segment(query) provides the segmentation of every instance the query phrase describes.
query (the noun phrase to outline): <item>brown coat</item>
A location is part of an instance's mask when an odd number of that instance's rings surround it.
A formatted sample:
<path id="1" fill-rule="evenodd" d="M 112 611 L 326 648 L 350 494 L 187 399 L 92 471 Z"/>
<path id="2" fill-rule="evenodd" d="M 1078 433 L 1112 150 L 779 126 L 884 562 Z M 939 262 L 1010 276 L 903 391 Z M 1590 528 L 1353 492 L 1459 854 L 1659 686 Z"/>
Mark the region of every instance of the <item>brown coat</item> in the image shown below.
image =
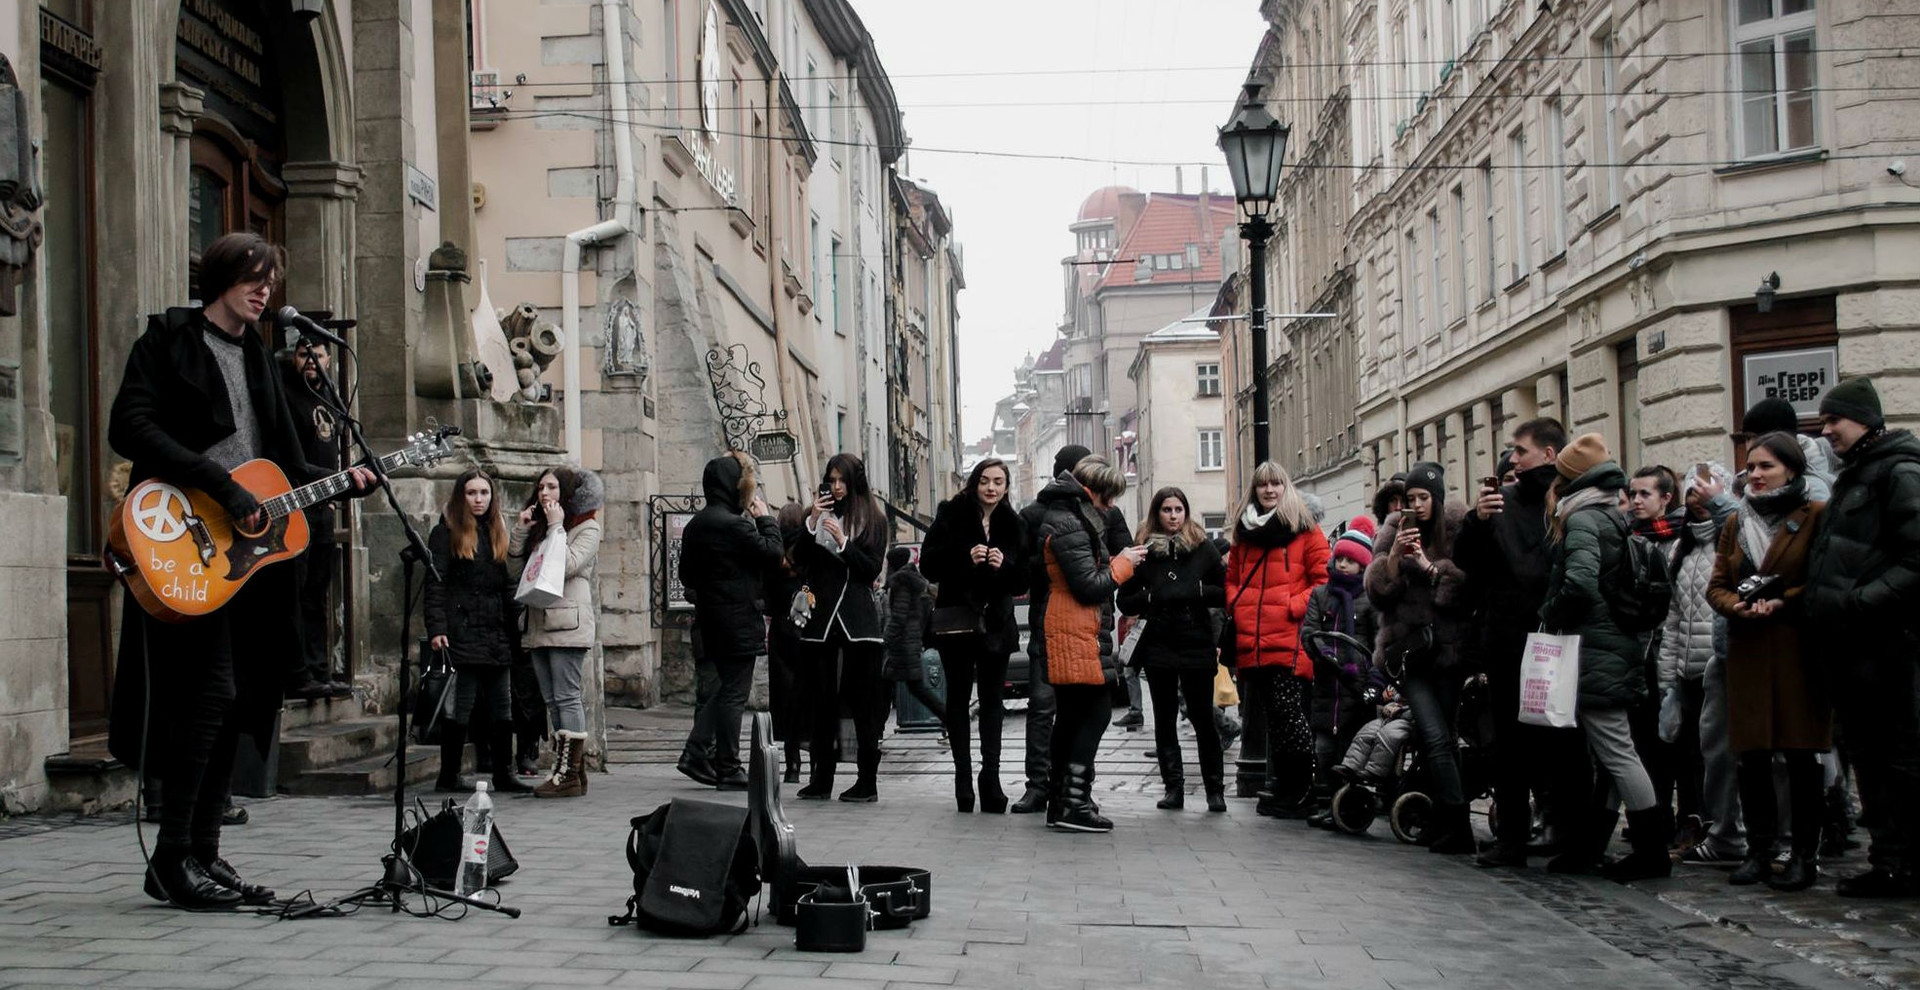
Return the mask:
<path id="1" fill-rule="evenodd" d="M 1759 568 L 1750 563 L 1740 542 L 1740 518 L 1737 512 L 1722 527 L 1712 577 L 1707 592 L 1708 603 L 1728 621 L 1726 673 L 1730 745 L 1734 752 L 1795 749 L 1824 751 L 1830 748 L 1832 708 L 1827 669 L 1812 647 L 1815 638 L 1805 634 L 1804 599 L 1812 544 L 1826 503 L 1814 502 L 1795 510 L 1783 520 Z M 1735 610 L 1740 582 L 1754 573 L 1782 576 L 1784 609 L 1764 618 L 1741 617 Z"/>

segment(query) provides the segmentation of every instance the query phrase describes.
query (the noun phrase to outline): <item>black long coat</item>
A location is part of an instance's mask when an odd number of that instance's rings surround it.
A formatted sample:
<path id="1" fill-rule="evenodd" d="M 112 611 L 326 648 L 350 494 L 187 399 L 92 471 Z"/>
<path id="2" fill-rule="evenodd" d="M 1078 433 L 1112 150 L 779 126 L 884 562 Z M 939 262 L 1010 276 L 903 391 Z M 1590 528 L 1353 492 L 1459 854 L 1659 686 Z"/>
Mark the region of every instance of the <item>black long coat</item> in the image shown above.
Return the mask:
<path id="1" fill-rule="evenodd" d="M 429 575 L 424 590 L 425 625 L 429 637 L 447 636 L 449 660 L 456 668 L 509 666 L 512 661 L 513 631 L 517 626 L 519 608 L 513 597 L 518 582 L 510 576 L 504 559 L 497 556 L 485 531 L 477 533 L 473 559 L 462 559 L 452 552 L 450 531 L 444 522 L 436 523 L 428 539 L 429 551 L 443 580 L 436 581 Z"/>
<path id="2" fill-rule="evenodd" d="M 810 643 L 826 642 L 835 626 L 844 629 L 848 641 L 883 643 L 882 619 L 873 586 L 882 573 L 889 538 L 882 524 L 878 531 L 854 535 L 837 554 L 819 544 L 812 533 L 805 534 L 794 550 L 794 556 L 804 576 L 805 583 L 816 598 L 810 622 L 802 629 L 801 638 Z"/>
<path id="3" fill-rule="evenodd" d="M 1132 665 L 1144 668 L 1213 670 L 1218 661 L 1211 609 L 1226 606 L 1224 561 L 1209 540 L 1190 548 L 1176 539 L 1165 545 L 1153 544 L 1145 561 L 1119 590 L 1117 601 L 1121 613 L 1144 618 L 1147 624 L 1131 658 Z"/>
<path id="4" fill-rule="evenodd" d="M 709 461 L 703 473 L 704 506 L 687 525 L 683 536 L 680 577 L 693 602 L 704 653 L 710 657 L 753 657 L 766 649 L 766 627 L 761 604 L 768 572 L 779 564 L 782 554 L 781 535 L 772 517 L 749 518 L 740 511 L 754 484 L 737 459 L 726 455 Z M 768 607 L 783 607 L 785 602 L 768 602 Z"/>
<path id="5" fill-rule="evenodd" d="M 969 606 L 981 610 L 987 631 L 985 648 L 989 653 L 1010 654 L 1017 646 L 1017 626 L 1013 599 L 1027 593 L 1031 577 L 1023 519 L 1004 500 L 996 506 L 985 527 L 975 500 L 963 493 L 940 504 L 922 545 L 920 569 L 924 577 L 938 585 L 935 607 Z M 1002 551 L 1004 559 L 999 569 L 971 560 L 971 548 L 983 544 Z"/>
<path id="6" fill-rule="evenodd" d="M 142 756 L 163 766 L 172 713 L 206 685 L 210 653 L 197 641 L 219 639 L 213 650 L 233 650 L 232 683 L 215 689 L 234 693 L 234 718 L 264 752 L 272 740 L 273 717 L 282 704 L 286 679 L 302 659 L 293 567 L 271 566 L 260 571 L 228 606 L 215 614 L 166 628 L 148 651 L 147 629 L 161 624 L 148 618 L 130 593 L 123 594 L 122 623 L 109 732 L 109 752 L 136 769 Z M 217 463 L 200 453 L 235 432 L 225 381 L 203 337 L 208 325 L 201 309 L 176 307 L 149 317 L 146 331 L 134 342 L 108 420 L 108 443 L 115 452 L 131 461 L 130 486 L 156 476 L 176 485 L 204 490 L 235 514 L 252 511 L 256 501 Z M 260 338 L 250 331 L 243 339 L 244 363 L 264 457 L 277 464 L 295 486 L 325 477 L 326 471 L 307 463 L 277 370 Z M 156 671 L 149 699 L 147 667 Z"/>

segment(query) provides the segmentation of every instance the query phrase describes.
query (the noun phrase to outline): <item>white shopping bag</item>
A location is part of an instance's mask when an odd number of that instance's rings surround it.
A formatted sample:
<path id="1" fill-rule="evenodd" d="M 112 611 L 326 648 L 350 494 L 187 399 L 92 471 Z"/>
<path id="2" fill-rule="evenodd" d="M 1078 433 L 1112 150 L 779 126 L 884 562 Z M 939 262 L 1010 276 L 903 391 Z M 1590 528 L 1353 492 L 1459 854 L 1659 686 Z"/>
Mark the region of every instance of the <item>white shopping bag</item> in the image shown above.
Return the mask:
<path id="1" fill-rule="evenodd" d="M 1561 636 L 1537 632 L 1529 635 L 1521 660 L 1519 718 L 1520 723 L 1555 728 L 1571 728 L 1576 726 L 1576 706 L 1578 693 L 1580 636 L 1576 635 Z"/>
<path id="2" fill-rule="evenodd" d="M 564 533 L 556 527 L 536 546 L 529 557 L 515 594 L 515 600 L 526 605 L 544 608 L 565 601 L 565 573 L 568 548 Z"/>

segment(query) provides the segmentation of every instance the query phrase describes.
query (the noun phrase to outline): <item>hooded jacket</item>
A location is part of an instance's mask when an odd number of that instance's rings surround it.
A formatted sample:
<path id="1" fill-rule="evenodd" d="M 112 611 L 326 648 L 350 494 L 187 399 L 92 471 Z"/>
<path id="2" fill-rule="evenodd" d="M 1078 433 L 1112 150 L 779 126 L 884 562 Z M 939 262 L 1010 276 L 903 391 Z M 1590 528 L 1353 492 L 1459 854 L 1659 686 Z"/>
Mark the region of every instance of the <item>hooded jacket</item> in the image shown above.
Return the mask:
<path id="1" fill-rule="evenodd" d="M 709 461 L 703 472 L 704 506 L 685 527 L 677 574 L 694 606 L 704 652 L 711 657 L 751 657 L 764 651 L 766 641 L 761 602 L 768 570 L 778 565 L 783 553 L 781 533 L 771 516 L 750 518 L 743 513 L 753 497 L 757 482 L 750 462 L 729 454 Z M 769 607 L 780 607 L 785 602 L 769 602 Z"/>
<path id="2" fill-rule="evenodd" d="M 604 490 L 596 473 L 572 467 L 579 479 L 572 498 L 561 507 L 565 517 L 578 520 L 565 530 L 566 556 L 564 600 L 548 607 L 526 606 L 521 618 L 521 645 L 526 649 L 545 648 L 589 649 L 596 644 L 596 612 L 593 600 L 593 585 L 602 530 L 599 518 L 578 518 L 601 508 Z M 531 528 L 516 521 L 510 531 L 508 556 L 510 573 L 515 577 L 516 586 L 524 571 L 533 548 L 529 545 Z"/>
<path id="3" fill-rule="evenodd" d="M 1148 557 L 1118 592 L 1118 605 L 1122 613 L 1144 618 L 1147 622 L 1132 656 L 1132 665 L 1152 669 L 1212 670 L 1218 661 L 1210 609 L 1225 606 L 1225 565 L 1209 539 L 1190 546 L 1176 535 L 1163 540 L 1150 540 Z"/>
<path id="4" fill-rule="evenodd" d="M 939 504 L 922 546 L 920 569 L 926 579 L 939 585 L 935 607 L 967 606 L 980 610 L 988 631 L 986 650 L 1005 655 L 1017 648 L 1017 627 L 1013 599 L 1027 592 L 1032 578 L 1026 552 L 1025 528 L 1020 516 L 1003 500 L 995 507 L 984 530 L 976 500 L 963 492 Z M 998 568 L 971 560 L 971 548 L 983 544 L 1002 551 L 1003 565 Z"/>
<path id="5" fill-rule="evenodd" d="M 1046 558 L 1039 551 L 1036 535 L 1049 508 L 1040 497 L 1020 508 L 1018 514 L 1025 542 L 1025 557 L 1028 567 L 1028 594 L 1037 596 L 1049 581 Z M 1109 557 L 1117 554 L 1132 542 L 1122 509 L 1112 505 L 1103 515 L 1101 540 Z M 1036 625 L 1030 619 L 1028 653 L 1029 659 L 1044 660 L 1046 656 L 1046 645 Z M 1067 469 L 1056 473 L 1056 480 L 1048 483 L 1049 488 L 1063 476 L 1071 481 L 1071 464 Z"/>
<path id="6" fill-rule="evenodd" d="M 1327 580 L 1327 567 L 1331 558 L 1329 543 L 1317 525 L 1296 534 L 1276 514 L 1255 530 L 1248 527 L 1244 517 L 1235 523 L 1234 541 L 1227 560 L 1226 605 L 1235 625 L 1235 649 L 1232 661 L 1237 669 L 1278 666 L 1299 677 L 1312 678 L 1314 669 L 1313 658 L 1300 648 L 1299 633 L 1313 589 Z"/>
<path id="7" fill-rule="evenodd" d="M 1831 623 L 1836 634 L 1852 637 L 1897 637 L 1902 629 L 1910 638 L 1918 626 L 1915 609 L 1920 606 L 1920 442 L 1909 431 L 1889 431 L 1844 459 L 1811 553 L 1807 609 L 1810 619 Z"/>
<path id="8" fill-rule="evenodd" d="M 888 606 L 885 622 L 885 651 L 881 674 L 889 680 L 914 681 L 924 678 L 923 651 L 925 647 L 925 629 L 933 607 L 928 595 L 929 583 L 917 567 L 907 564 L 892 571 L 887 578 L 886 591 Z"/>
<path id="9" fill-rule="evenodd" d="M 1048 682 L 1057 685 L 1097 685 L 1116 673 L 1111 635 L 1113 599 L 1120 586 L 1134 574 L 1130 562 L 1109 552 L 1105 539 L 1108 515 L 1095 507 L 1085 488 L 1069 473 L 1062 473 L 1041 492 L 1036 502 L 1042 507 L 1038 524 L 1029 536 L 1029 556 L 1042 561 L 1048 581 L 1033 586 L 1030 613 L 1034 641 L 1044 644 Z"/>
<path id="10" fill-rule="evenodd" d="M 1624 708 L 1648 698 L 1642 640 L 1619 627 L 1602 586 L 1614 577 L 1626 548 L 1628 525 L 1612 498 L 1593 506 L 1573 509 L 1563 518 L 1563 539 L 1555 544 L 1540 619 L 1549 633 L 1580 635 L 1580 681 L 1578 704 L 1581 708 L 1606 709 Z M 1603 461 L 1575 479 L 1560 495 L 1561 504 L 1581 491 L 1598 490 L 1615 495 L 1628 486 L 1626 476 L 1614 461 Z"/>
<path id="11" fill-rule="evenodd" d="M 1423 542 L 1423 550 L 1434 571 L 1428 576 L 1403 556 L 1396 576 L 1389 571 L 1393 547 L 1401 529 L 1412 522 L 1409 509 L 1390 515 L 1382 525 L 1374 542 L 1379 550 L 1365 573 L 1365 591 L 1378 617 L 1379 630 L 1375 642 L 1375 662 L 1384 665 L 1388 646 L 1403 641 L 1424 626 L 1431 626 L 1435 650 L 1429 663 L 1433 670 L 1449 670 L 1461 663 L 1470 631 L 1471 612 L 1465 590 L 1466 574 L 1454 558 L 1467 512 L 1457 501 L 1442 504 L 1432 539 Z"/>

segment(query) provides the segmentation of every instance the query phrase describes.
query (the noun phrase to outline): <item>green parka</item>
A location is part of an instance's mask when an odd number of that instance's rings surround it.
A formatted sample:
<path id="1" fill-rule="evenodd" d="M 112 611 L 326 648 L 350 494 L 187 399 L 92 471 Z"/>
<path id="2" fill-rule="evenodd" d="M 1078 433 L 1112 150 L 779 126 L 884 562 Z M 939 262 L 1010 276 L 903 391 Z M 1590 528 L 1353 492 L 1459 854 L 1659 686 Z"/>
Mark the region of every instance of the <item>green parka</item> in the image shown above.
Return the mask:
<path id="1" fill-rule="evenodd" d="M 1604 501 L 1569 512 L 1562 521 L 1562 538 L 1552 545 L 1551 567 L 1540 618 L 1548 633 L 1580 635 L 1580 674 L 1578 704 L 1581 709 L 1618 709 L 1647 699 L 1643 641 L 1618 626 L 1602 587 L 1616 573 L 1626 546 L 1628 526 L 1616 506 L 1617 494 L 1628 486 L 1625 474 L 1617 464 L 1608 460 L 1590 469 L 1561 491 L 1556 505 L 1563 505 L 1581 491 L 1598 490 L 1609 494 Z"/>

